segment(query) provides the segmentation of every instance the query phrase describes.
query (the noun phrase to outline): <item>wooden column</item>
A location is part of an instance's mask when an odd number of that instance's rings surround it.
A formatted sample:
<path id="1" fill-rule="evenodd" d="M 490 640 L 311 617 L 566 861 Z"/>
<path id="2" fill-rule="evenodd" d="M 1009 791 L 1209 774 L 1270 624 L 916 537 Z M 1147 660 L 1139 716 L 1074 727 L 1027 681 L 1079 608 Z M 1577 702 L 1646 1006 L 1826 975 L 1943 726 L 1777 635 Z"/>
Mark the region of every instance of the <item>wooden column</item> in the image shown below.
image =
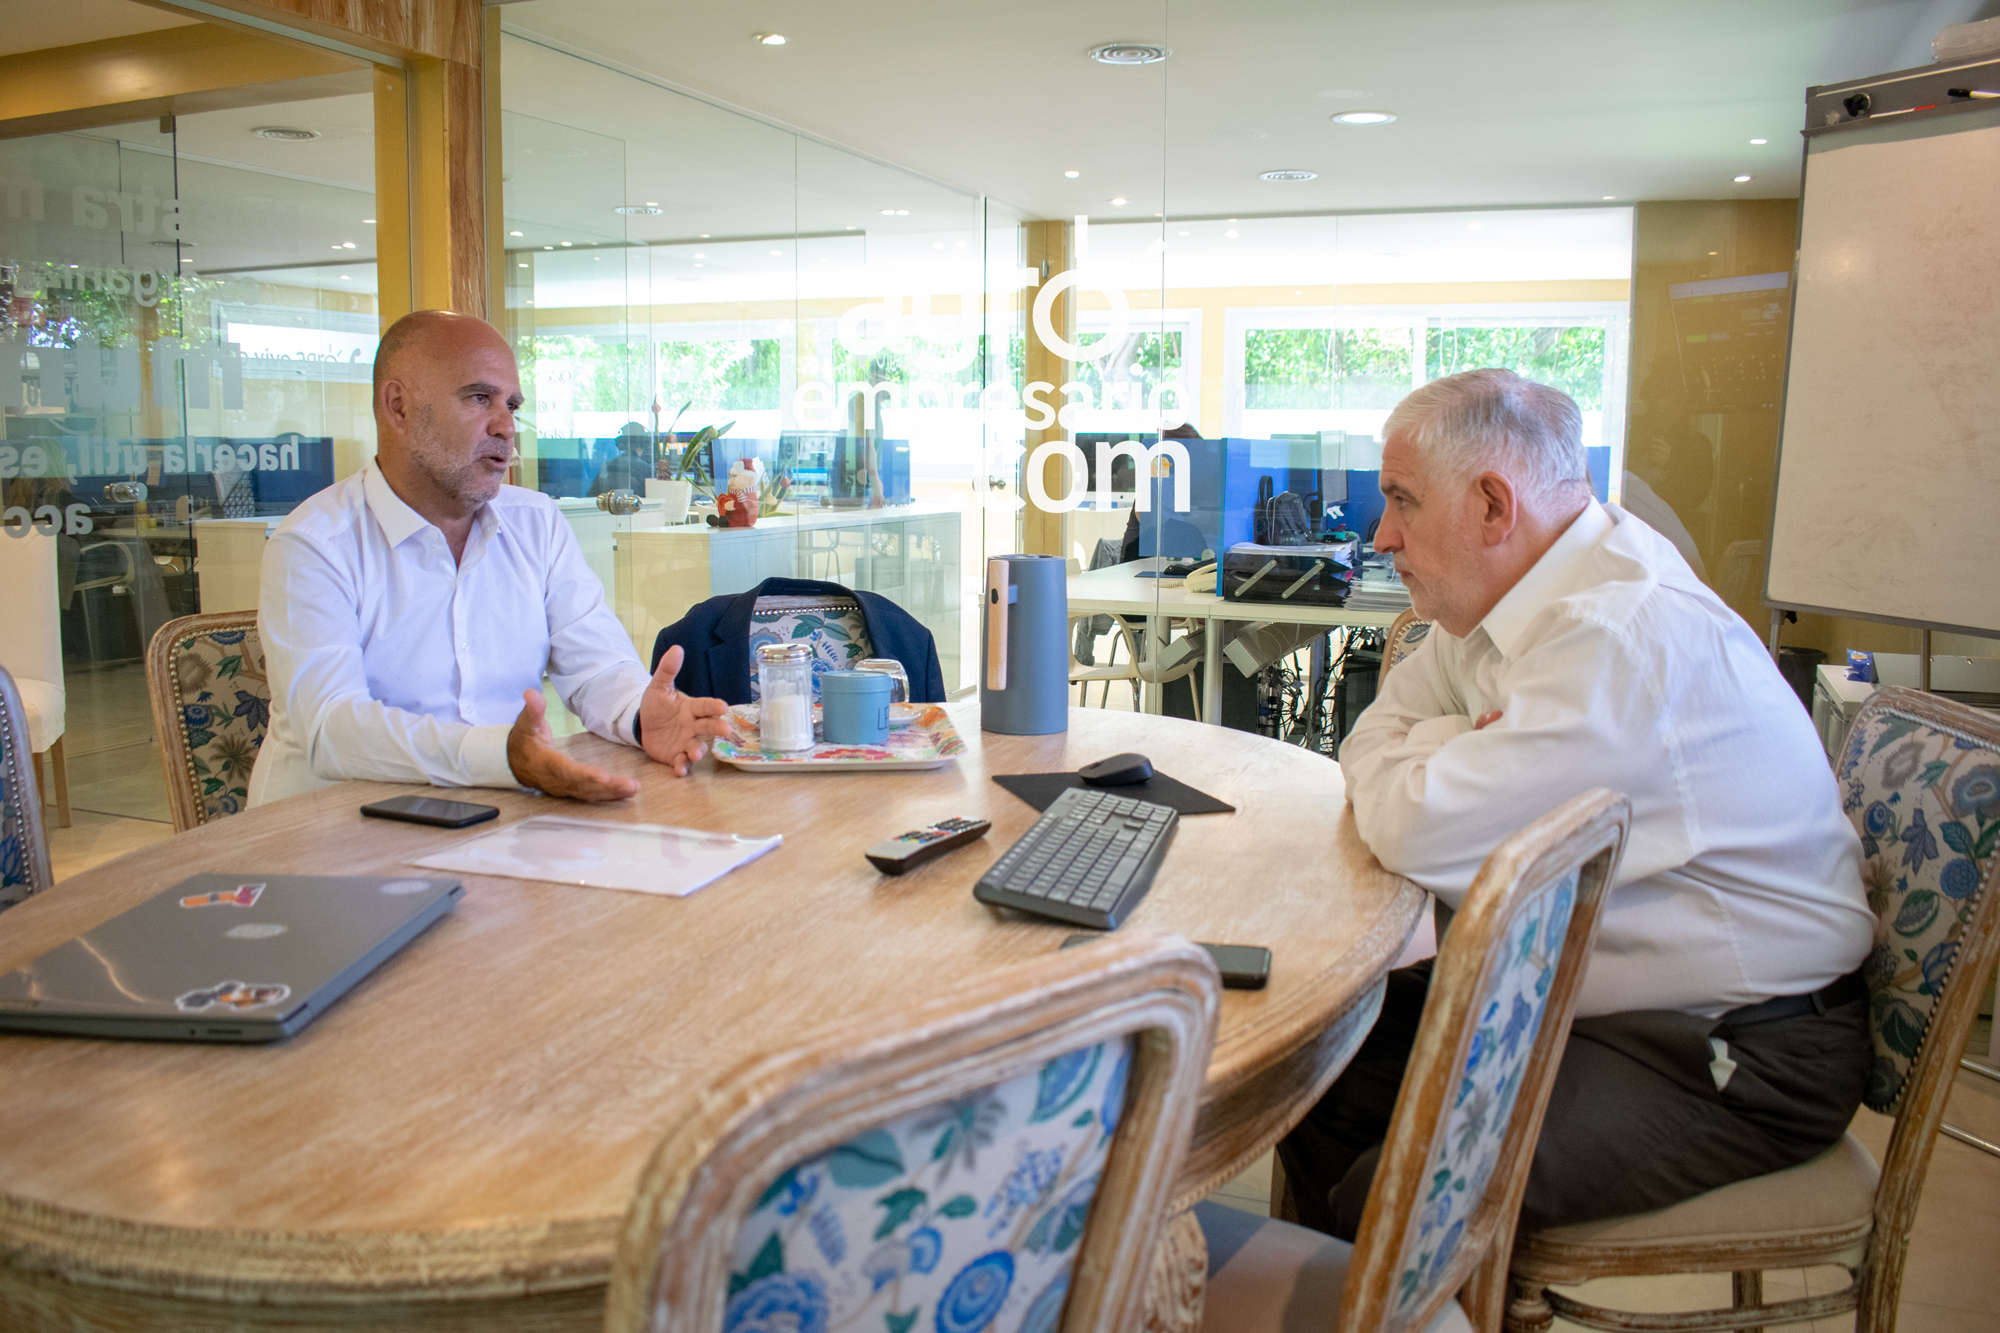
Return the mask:
<path id="1" fill-rule="evenodd" d="M 1055 221 L 1025 222 L 1026 264 L 1039 275 L 1039 282 L 1028 288 L 1023 298 L 1030 313 L 1026 322 L 1025 383 L 1043 382 L 1058 387 L 1072 378 L 1070 365 L 1042 342 L 1031 314 L 1041 283 L 1069 268 L 1070 223 Z M 1030 497 L 1025 462 L 1020 493 L 1027 506 L 1022 512 L 1022 548 L 1024 553 L 1065 555 L 1066 515 L 1042 510 Z M 1050 322 L 1057 335 L 1072 337 L 1073 293 L 1065 291 L 1051 303 Z M 1064 493 L 1065 481 L 1063 463 L 1057 458 L 1043 463 L 1045 492 L 1056 496 Z M 1027 429 L 1024 444 L 1029 457 L 1044 442 L 1063 439 L 1067 433 L 1054 424 L 1043 430 Z M 1060 406 L 1060 394 L 1042 396 Z"/>

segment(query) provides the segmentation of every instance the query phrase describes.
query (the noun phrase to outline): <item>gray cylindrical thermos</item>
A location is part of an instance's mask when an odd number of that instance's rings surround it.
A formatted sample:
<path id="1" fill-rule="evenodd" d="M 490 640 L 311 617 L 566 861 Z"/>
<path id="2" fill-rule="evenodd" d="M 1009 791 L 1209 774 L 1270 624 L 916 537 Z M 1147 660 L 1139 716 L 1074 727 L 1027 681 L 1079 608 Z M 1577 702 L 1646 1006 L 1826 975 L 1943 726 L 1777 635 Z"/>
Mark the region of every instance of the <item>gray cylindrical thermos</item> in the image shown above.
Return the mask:
<path id="1" fill-rule="evenodd" d="M 1040 555 L 1009 555 L 989 558 L 983 608 L 980 668 L 981 727 L 987 731 L 1024 736 L 1066 732 L 1068 717 L 1068 652 L 1067 563 L 1059 557 Z"/>

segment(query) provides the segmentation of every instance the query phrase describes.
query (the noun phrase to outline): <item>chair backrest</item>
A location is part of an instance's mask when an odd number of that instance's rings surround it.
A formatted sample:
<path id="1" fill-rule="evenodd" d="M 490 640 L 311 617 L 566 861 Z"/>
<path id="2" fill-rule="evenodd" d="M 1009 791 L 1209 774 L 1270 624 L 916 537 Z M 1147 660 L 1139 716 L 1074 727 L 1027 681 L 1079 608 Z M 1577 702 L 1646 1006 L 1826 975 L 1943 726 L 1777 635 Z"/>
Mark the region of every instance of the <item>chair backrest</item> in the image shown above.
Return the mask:
<path id="1" fill-rule="evenodd" d="M 14 676 L 42 681 L 61 689 L 63 681 L 58 565 L 60 537 L 30 525 L 25 529 L 0 529 L 0 624 L 7 628 L 0 636 L 0 665 Z"/>
<path id="2" fill-rule="evenodd" d="M 25 716 L 10 674 L 0 667 L 0 911 L 52 886 L 53 880 L 41 816 L 41 798 L 35 782 Z"/>
<path id="3" fill-rule="evenodd" d="M 1428 635 L 1432 623 L 1417 616 L 1415 610 L 1406 610 L 1399 614 L 1386 633 L 1378 679 L 1388 673 L 1390 669 L 1412 654 Z"/>
<path id="4" fill-rule="evenodd" d="M 828 671 L 851 670 L 857 663 L 875 655 L 859 603 L 851 597 L 827 595 L 767 595 L 756 598 L 751 616 L 748 636 L 751 699 L 756 702 L 761 695 L 755 664 L 757 649 L 768 644 L 803 641 L 811 647 L 814 696 L 818 697 L 820 677 Z"/>
<path id="5" fill-rule="evenodd" d="M 1181 938 L 1136 934 L 1044 956 L 948 996 L 897 1007 L 779 1054 L 751 1060 L 689 1103 L 644 1170 L 621 1232 L 607 1299 L 607 1333 L 715 1333 L 723 1328 L 888 1329 L 892 1333 L 1044 1333 L 1125 1329 L 1140 1313 L 1151 1258 L 1192 1129 L 1219 1011 L 1219 978 L 1206 954 Z"/>
<path id="6" fill-rule="evenodd" d="M 1491 1254 L 1498 1257 L 1481 1279 L 1501 1283 L 1543 1113 L 1595 936 L 1601 904 L 1616 873 L 1631 819 L 1626 798 L 1600 788 L 1576 798 L 1505 840 L 1488 856 L 1464 899 L 1436 961 L 1423 1017 L 1363 1217 L 1336 1326 L 1393 1332 L 1425 1328 Z"/>
<path id="7" fill-rule="evenodd" d="M 1864 1310 L 1884 1303 L 1874 1326 L 1890 1327 L 1909 1230 L 1958 1062 L 1988 979 L 2000 957 L 2000 892 L 2000 718 L 1931 694 L 1885 686 L 1864 702 L 1849 731 L 1837 771 L 1845 808 L 1862 838 L 1862 879 L 1877 920 L 1875 944 L 1863 968 L 1870 995 L 1870 1025 L 1875 1057 L 1863 1097 L 1870 1108 L 1896 1116 L 1877 1191 L 1874 1234 L 1880 1240 L 1863 1281 Z"/>
<path id="8" fill-rule="evenodd" d="M 269 723 L 270 687 L 254 610 L 189 616 L 166 622 L 153 636 L 146 655 L 148 688 L 176 832 L 242 811 L 247 800 L 247 785 Z"/>

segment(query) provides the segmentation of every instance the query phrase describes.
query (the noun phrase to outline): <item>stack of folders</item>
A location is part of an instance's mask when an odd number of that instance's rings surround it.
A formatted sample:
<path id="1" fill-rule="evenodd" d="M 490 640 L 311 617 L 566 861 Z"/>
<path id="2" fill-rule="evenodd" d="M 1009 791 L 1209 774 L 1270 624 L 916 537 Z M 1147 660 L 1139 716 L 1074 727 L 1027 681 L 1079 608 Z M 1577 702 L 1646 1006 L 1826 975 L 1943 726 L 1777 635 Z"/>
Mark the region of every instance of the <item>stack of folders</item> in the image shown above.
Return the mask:
<path id="1" fill-rule="evenodd" d="M 1364 564 L 1362 576 L 1351 584 L 1345 605 L 1349 610 L 1398 613 L 1411 607 L 1411 600 L 1407 589 L 1397 576 L 1389 559 L 1368 559 Z"/>

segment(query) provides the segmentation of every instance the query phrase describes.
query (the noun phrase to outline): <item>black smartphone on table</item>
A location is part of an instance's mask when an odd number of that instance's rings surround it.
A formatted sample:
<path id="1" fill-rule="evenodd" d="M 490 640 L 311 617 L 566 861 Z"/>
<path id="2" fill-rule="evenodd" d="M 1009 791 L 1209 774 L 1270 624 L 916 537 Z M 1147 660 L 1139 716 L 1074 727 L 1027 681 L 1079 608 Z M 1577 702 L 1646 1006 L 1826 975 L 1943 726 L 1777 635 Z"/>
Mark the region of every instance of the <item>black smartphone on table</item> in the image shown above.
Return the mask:
<path id="1" fill-rule="evenodd" d="M 406 795 L 362 806 L 359 811 L 363 816 L 449 828 L 463 828 L 497 818 L 499 811 L 497 807 L 422 796 Z"/>
<path id="2" fill-rule="evenodd" d="M 1263 989 L 1268 981 L 1272 956 L 1268 947 L 1256 946 L 1200 943 L 1215 962 L 1221 974 L 1224 987 L 1232 989 Z M 1060 947 L 1065 949 L 1107 937 L 1099 934 L 1077 933 L 1065 938 Z"/>

